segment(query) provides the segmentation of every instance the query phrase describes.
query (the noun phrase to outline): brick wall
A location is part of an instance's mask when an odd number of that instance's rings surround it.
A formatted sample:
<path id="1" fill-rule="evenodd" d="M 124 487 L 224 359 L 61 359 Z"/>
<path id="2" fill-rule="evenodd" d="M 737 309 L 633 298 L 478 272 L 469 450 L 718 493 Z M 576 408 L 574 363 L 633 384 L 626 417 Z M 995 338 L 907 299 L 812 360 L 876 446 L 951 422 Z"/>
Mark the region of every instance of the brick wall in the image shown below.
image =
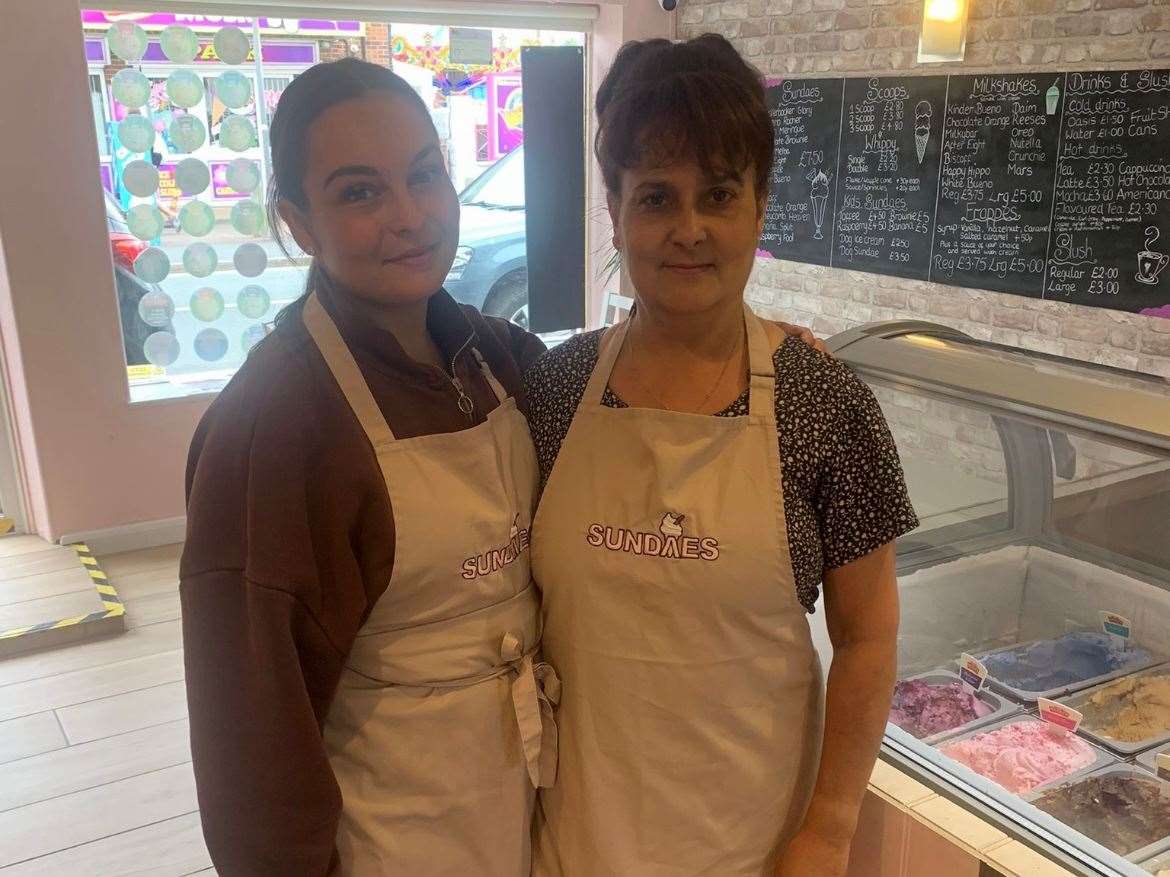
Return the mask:
<path id="1" fill-rule="evenodd" d="M 805 76 L 967 72 L 1021 72 L 1170 66 L 1170 0 L 972 0 L 965 62 L 919 66 L 916 59 L 922 0 L 682 0 L 679 24 L 680 38 L 713 31 L 728 37 L 765 74 Z M 777 260 L 759 260 L 746 297 L 763 314 L 809 324 L 822 337 L 865 322 L 903 318 L 926 319 L 952 326 L 979 338 L 1170 377 L 1170 320 L 1121 312 Z"/>

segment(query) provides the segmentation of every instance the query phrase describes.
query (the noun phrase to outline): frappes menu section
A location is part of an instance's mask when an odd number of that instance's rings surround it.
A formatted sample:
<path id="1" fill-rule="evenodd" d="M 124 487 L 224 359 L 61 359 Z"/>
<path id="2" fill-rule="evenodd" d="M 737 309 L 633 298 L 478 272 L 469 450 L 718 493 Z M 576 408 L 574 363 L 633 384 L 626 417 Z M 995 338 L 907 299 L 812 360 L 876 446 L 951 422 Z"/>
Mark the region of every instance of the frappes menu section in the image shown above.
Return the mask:
<path id="1" fill-rule="evenodd" d="M 1136 71 L 784 80 L 768 85 L 768 99 L 776 134 L 776 157 L 761 246 L 762 255 L 1130 311 L 1170 312 L 1170 71 Z"/>

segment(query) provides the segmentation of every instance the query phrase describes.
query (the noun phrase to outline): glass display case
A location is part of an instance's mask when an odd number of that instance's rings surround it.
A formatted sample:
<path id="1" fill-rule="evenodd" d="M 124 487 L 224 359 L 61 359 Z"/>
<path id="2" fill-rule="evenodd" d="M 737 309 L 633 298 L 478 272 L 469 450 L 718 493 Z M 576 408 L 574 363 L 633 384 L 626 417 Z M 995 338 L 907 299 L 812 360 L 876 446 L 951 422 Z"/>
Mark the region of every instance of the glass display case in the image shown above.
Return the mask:
<path id="1" fill-rule="evenodd" d="M 944 326 L 899 321 L 868 326 L 835 336 L 828 346 L 873 388 L 894 434 L 921 526 L 898 542 L 898 571 L 901 607 L 898 685 L 881 757 L 1077 873 L 1144 876 L 1170 867 L 1170 771 L 1159 772 L 1159 751 L 1170 752 L 1170 383 L 1162 379 L 977 341 Z"/>

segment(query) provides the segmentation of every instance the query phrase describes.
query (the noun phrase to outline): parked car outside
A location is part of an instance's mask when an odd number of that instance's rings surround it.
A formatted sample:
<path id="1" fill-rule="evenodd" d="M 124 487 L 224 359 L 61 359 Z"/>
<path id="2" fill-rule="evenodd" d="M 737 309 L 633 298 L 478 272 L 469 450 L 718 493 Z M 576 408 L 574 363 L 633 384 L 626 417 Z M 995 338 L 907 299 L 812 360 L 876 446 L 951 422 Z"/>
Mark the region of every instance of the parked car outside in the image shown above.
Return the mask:
<path id="1" fill-rule="evenodd" d="M 143 349 L 145 340 L 153 333 L 161 331 L 174 331 L 170 326 L 154 327 L 142 320 L 139 311 L 139 301 L 149 293 L 162 291 L 158 285 L 146 283 L 134 273 L 133 266 L 137 256 L 149 246 L 131 234 L 124 212 L 117 201 L 109 192 L 105 192 L 106 215 L 113 261 L 127 366 L 148 364 Z"/>

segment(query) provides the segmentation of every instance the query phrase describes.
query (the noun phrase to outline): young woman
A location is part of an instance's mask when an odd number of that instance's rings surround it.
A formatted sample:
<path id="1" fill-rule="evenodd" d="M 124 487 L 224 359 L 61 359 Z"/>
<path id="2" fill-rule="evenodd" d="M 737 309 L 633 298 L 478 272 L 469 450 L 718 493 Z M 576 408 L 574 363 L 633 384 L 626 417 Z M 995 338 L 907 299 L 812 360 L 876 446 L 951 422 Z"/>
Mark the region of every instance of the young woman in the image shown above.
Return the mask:
<path id="1" fill-rule="evenodd" d="M 743 296 L 760 236 L 773 158 L 773 134 L 760 78 L 722 37 L 707 36 L 681 45 L 662 40 L 624 46 L 598 92 L 596 153 L 605 176 L 616 242 L 637 292 L 633 319 L 605 332 L 579 336 L 542 358 L 526 375 L 533 434 L 546 483 L 534 527 L 533 570 L 544 600 L 544 654 L 564 683 L 559 711 L 560 759 L 557 784 L 539 795 L 535 875 L 764 875 L 834 877 L 843 875 L 862 797 L 884 729 L 894 677 L 898 614 L 893 539 L 916 525 L 892 439 L 873 395 L 846 367 L 791 338 L 786 341 L 745 309 Z M 823 577 L 834 656 L 823 706 L 821 671 L 807 625 Z"/>
<path id="2" fill-rule="evenodd" d="M 519 393 L 521 374 L 545 348 L 533 335 L 456 303 L 442 290 L 459 238 L 459 207 L 427 109 L 403 79 L 376 65 L 347 60 L 312 67 L 285 89 L 272 122 L 272 227 L 286 221 L 299 245 L 313 257 L 308 296 L 287 312 L 208 411 L 193 441 L 187 478 L 189 524 L 181 586 L 192 745 L 205 838 L 220 875 L 471 875 L 526 877 L 534 790 L 555 776 L 555 729 L 549 718 L 558 683 L 548 667 L 532 662 L 540 625 L 527 552 L 539 472 Z"/>

